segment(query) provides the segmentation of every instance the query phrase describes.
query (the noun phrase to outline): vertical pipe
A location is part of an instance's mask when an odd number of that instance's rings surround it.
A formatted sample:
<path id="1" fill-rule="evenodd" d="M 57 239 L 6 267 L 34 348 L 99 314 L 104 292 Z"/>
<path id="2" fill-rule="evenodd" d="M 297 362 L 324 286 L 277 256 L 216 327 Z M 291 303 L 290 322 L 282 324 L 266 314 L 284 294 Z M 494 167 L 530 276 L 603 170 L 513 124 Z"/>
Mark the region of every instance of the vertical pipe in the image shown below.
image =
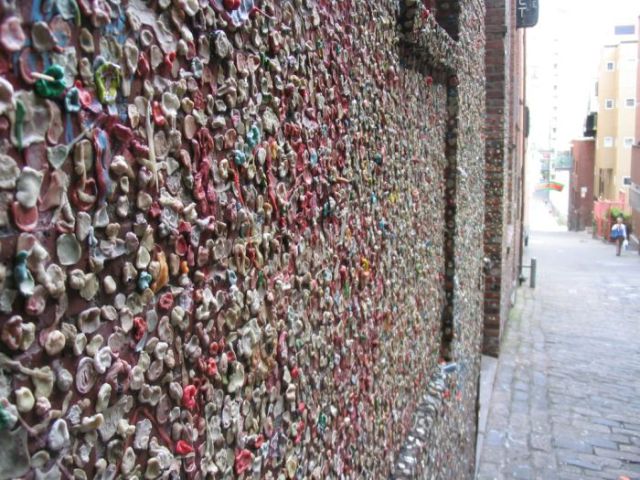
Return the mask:
<path id="1" fill-rule="evenodd" d="M 535 258 L 531 258 L 530 277 L 530 288 L 534 288 L 536 287 L 536 283 L 537 263 L 537 259 Z"/>
<path id="2" fill-rule="evenodd" d="M 520 266 L 518 276 L 522 278 L 522 266 L 524 258 L 524 251 L 525 241 L 524 243 L 525 214 L 527 189 L 526 184 L 526 150 L 527 138 L 523 132 L 521 156 L 521 170 L 519 207 L 519 220 L 520 226 L 518 263 Z M 521 131 L 525 132 L 527 127 L 524 123 L 528 120 L 524 117 L 526 111 L 527 103 L 526 97 L 527 92 L 526 85 L 527 87 L 526 78 L 527 73 L 526 64 L 526 29 L 523 30 L 523 42 L 522 47 L 523 51 L 522 58 L 522 71 L 523 95 L 522 102 L 523 106 L 521 119 L 523 127 Z M 528 121 L 530 126 L 530 115 Z"/>

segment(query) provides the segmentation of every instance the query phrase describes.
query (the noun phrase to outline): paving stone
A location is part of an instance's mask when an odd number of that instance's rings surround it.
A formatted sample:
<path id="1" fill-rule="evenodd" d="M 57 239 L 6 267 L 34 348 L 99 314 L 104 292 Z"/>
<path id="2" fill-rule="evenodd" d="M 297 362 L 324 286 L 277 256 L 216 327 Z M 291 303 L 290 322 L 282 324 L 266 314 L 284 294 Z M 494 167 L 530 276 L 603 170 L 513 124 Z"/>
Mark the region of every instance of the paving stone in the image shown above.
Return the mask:
<path id="1" fill-rule="evenodd" d="M 633 472 L 632 470 L 620 470 L 614 469 L 612 470 L 606 470 L 599 473 L 599 478 L 606 480 L 620 480 L 621 477 L 625 476 L 629 478 L 633 479 L 637 478 L 637 472 Z"/>
<path id="2" fill-rule="evenodd" d="M 596 424 L 611 427 L 619 427 L 623 426 L 622 422 L 617 421 L 604 418 L 593 418 L 592 417 L 591 422 Z"/>
<path id="3" fill-rule="evenodd" d="M 585 443 L 582 439 L 584 435 L 583 435 L 581 431 L 570 428 L 556 428 L 556 424 L 552 430 L 553 437 L 555 442 L 559 448 L 567 448 L 579 450 L 581 448 L 578 446 L 574 447 L 574 445 L 584 444 Z"/>
<path id="4" fill-rule="evenodd" d="M 576 473 L 572 473 L 564 471 L 561 472 L 563 473 L 558 473 L 558 478 L 560 478 L 563 480 L 584 480 L 585 476 L 582 472 Z"/>
<path id="5" fill-rule="evenodd" d="M 495 446 L 503 446 L 505 439 L 505 435 L 503 432 L 496 430 L 491 430 L 486 433 L 484 441 L 486 445 Z"/>
<path id="6" fill-rule="evenodd" d="M 484 478 L 482 477 L 488 478 L 493 477 L 499 474 L 500 470 L 500 465 L 495 463 L 487 462 L 482 462 L 478 469 L 477 479 Z"/>
<path id="7" fill-rule="evenodd" d="M 505 457 L 505 449 L 501 447 L 490 446 L 485 444 L 482 451 L 480 464 L 481 468 L 486 462 L 498 464 L 502 463 Z"/>
<path id="8" fill-rule="evenodd" d="M 511 405 L 511 411 L 515 413 L 526 414 L 529 410 L 529 406 L 527 401 L 515 400 L 514 400 Z"/>
<path id="9" fill-rule="evenodd" d="M 640 453 L 617 450 L 613 450 L 595 447 L 595 451 L 596 455 L 618 460 L 622 460 L 627 462 L 631 462 L 640 464 Z"/>
<path id="10" fill-rule="evenodd" d="M 591 470 L 597 470 L 598 472 L 602 468 L 598 465 L 580 460 L 576 458 L 569 458 L 565 460 L 566 464 L 577 467 L 582 469 Z"/>
<path id="11" fill-rule="evenodd" d="M 553 406 L 549 409 L 553 411 L 553 414 L 549 415 L 554 428 L 561 425 L 570 426 L 571 422 L 570 413 L 565 411 L 563 414 L 559 414 L 562 412 L 558 412 L 556 407 Z"/>
<path id="12" fill-rule="evenodd" d="M 526 447 L 528 442 L 529 432 L 514 432 L 509 430 L 507 434 L 507 445 L 511 448 L 519 448 Z"/>
<path id="13" fill-rule="evenodd" d="M 589 421 L 579 420 L 573 420 L 572 425 L 579 429 L 587 430 L 596 432 L 609 433 L 611 432 L 611 427 L 604 425 L 600 424 L 596 424 L 593 420 Z"/>
<path id="14" fill-rule="evenodd" d="M 614 433 L 607 435 L 608 438 L 615 442 L 619 444 L 632 444 L 632 443 L 640 445 L 640 438 L 637 439 L 637 443 L 634 443 L 634 438 L 627 435 L 626 435 Z"/>
<path id="15" fill-rule="evenodd" d="M 535 387 L 531 395 L 531 404 L 533 409 L 548 410 L 549 401 L 546 395 L 546 390 L 543 390 L 542 387 Z"/>
<path id="16" fill-rule="evenodd" d="M 505 478 L 502 474 L 498 473 L 494 474 L 485 474 L 481 472 L 476 476 L 476 480 L 502 480 Z"/>
<path id="17" fill-rule="evenodd" d="M 533 450 L 531 454 L 532 465 L 537 468 L 546 468 L 548 469 L 557 468 L 557 461 L 555 453 L 551 451 L 546 452 Z"/>
<path id="18" fill-rule="evenodd" d="M 640 454 L 640 447 L 635 445 L 620 445 L 619 448 L 622 451 L 630 452 L 638 454 Z M 603 448 L 610 448 L 608 447 L 604 447 L 603 445 Z"/>
<path id="19" fill-rule="evenodd" d="M 640 434 L 640 423 L 638 422 L 634 422 L 628 420 L 628 419 L 621 422 L 624 426 L 624 428 L 635 430 Z"/>
<path id="20" fill-rule="evenodd" d="M 500 405 L 494 404 L 491 408 L 491 416 L 508 417 L 510 412 L 510 405 L 508 404 L 504 405 Z"/>
<path id="21" fill-rule="evenodd" d="M 578 453 L 573 455 L 563 456 L 565 454 L 559 454 L 559 457 L 576 459 L 580 461 L 595 465 L 597 465 L 601 469 L 622 468 L 623 464 L 620 460 L 605 457 L 600 455 L 594 454 L 586 454 Z"/>
<path id="22" fill-rule="evenodd" d="M 551 435 L 537 434 L 530 434 L 530 445 L 532 449 L 537 450 L 541 450 L 547 452 L 552 451 Z"/>
<path id="23" fill-rule="evenodd" d="M 614 441 L 610 439 L 608 435 L 599 434 L 597 435 L 591 435 L 584 438 L 585 442 L 593 446 L 602 447 L 600 448 L 617 449 L 619 445 Z"/>
<path id="24" fill-rule="evenodd" d="M 489 418 L 491 418 L 491 425 L 493 428 L 505 430 L 509 425 L 509 420 L 508 416 L 493 416 L 493 415 Z"/>
<path id="25" fill-rule="evenodd" d="M 512 468 L 510 474 L 511 472 L 511 478 L 515 479 L 530 480 L 534 478 L 534 473 L 532 467 L 528 465 L 519 465 Z"/>
<path id="26" fill-rule="evenodd" d="M 507 447 L 504 453 L 504 457 L 510 465 L 515 463 L 519 464 L 529 460 L 530 458 L 530 452 L 526 445 L 516 445 L 514 444 Z"/>
<path id="27" fill-rule="evenodd" d="M 569 479 L 578 478 L 583 480 L 585 476 L 585 472 L 594 472 L 594 470 L 586 470 L 580 467 L 575 466 L 566 464 L 559 464 L 558 470 L 560 478 L 565 479 Z"/>
<path id="28" fill-rule="evenodd" d="M 542 467 L 544 468 L 539 468 L 537 469 L 537 473 L 536 480 L 540 479 L 549 480 L 560 480 L 560 477 L 558 475 L 557 469 L 553 468 L 546 468 Z"/>
<path id="29" fill-rule="evenodd" d="M 509 427 L 522 431 L 526 430 L 528 431 L 531 424 L 531 420 L 526 412 L 513 412 L 509 418 Z"/>
<path id="30" fill-rule="evenodd" d="M 595 417 L 599 415 L 599 412 L 595 410 L 578 406 L 572 407 L 575 412 L 583 415 Z"/>
<path id="31" fill-rule="evenodd" d="M 494 384 L 494 390 L 491 397 L 491 400 L 495 406 L 496 405 L 504 404 L 510 401 L 511 393 L 510 386 L 508 385 L 503 386 Z"/>

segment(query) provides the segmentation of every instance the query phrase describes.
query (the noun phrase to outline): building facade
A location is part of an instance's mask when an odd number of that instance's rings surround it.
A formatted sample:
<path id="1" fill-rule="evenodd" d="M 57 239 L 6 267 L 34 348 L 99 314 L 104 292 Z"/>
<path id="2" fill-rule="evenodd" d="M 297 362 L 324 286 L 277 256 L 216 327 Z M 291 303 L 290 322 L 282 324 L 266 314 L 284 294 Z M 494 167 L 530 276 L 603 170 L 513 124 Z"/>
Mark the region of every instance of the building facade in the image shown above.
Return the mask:
<path id="1" fill-rule="evenodd" d="M 486 125 L 486 161 L 484 250 L 487 260 L 485 280 L 484 335 L 483 351 L 490 355 L 498 355 L 500 340 L 516 290 L 522 256 L 523 234 L 522 228 L 523 210 L 525 135 L 525 63 L 524 54 L 526 30 L 517 28 L 515 3 L 503 0 L 487 0 L 486 33 L 487 44 L 486 55 L 486 100 L 487 104 Z"/>
<path id="2" fill-rule="evenodd" d="M 569 189 L 569 199 L 568 226 L 570 230 L 579 231 L 592 226 L 593 206 L 593 190 L 595 158 L 595 140 L 592 138 L 573 140 L 571 153 L 573 160 Z"/>
<path id="3" fill-rule="evenodd" d="M 630 236 L 630 240 L 635 248 L 640 252 L 640 41 L 638 44 L 636 68 L 636 104 L 635 111 L 636 117 L 635 141 L 632 149 L 631 172 L 631 184 L 629 194 L 630 205 L 632 210 L 632 232 Z M 638 19 L 637 28 L 640 38 L 640 16 Z"/>
<path id="4" fill-rule="evenodd" d="M 616 27 L 618 42 L 603 48 L 598 72 L 597 91 L 597 127 L 594 180 L 594 191 L 597 198 L 602 200 L 621 201 L 627 208 L 630 182 L 632 146 L 635 142 L 636 122 L 637 53 L 638 43 L 635 25 Z"/>

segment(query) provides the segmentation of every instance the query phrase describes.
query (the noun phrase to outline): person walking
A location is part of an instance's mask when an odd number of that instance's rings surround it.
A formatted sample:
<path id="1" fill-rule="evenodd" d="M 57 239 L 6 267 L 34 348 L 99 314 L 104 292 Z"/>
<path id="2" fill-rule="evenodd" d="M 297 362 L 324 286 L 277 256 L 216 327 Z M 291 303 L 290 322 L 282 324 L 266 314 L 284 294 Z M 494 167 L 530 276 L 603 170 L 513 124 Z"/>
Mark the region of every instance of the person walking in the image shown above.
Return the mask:
<path id="1" fill-rule="evenodd" d="M 611 239 L 616 242 L 616 255 L 620 257 L 623 243 L 627 240 L 627 235 L 626 226 L 623 222 L 623 218 L 618 216 L 616 223 L 612 226 L 611 233 Z"/>

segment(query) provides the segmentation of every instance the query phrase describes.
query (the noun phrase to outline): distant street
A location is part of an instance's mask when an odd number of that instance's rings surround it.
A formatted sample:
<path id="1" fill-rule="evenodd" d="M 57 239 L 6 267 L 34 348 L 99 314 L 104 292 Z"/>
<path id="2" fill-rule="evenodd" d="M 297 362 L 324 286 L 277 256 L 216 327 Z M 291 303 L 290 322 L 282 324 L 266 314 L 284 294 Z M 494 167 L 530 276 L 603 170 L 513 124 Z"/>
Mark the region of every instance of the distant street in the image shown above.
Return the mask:
<path id="1" fill-rule="evenodd" d="M 640 480 L 640 257 L 637 252 L 623 252 L 622 257 L 615 257 L 615 245 L 592 239 L 589 234 L 562 231 L 548 215 L 543 204 L 536 204 L 532 213 L 533 223 L 526 255 L 538 259 L 537 289 L 533 290 L 525 286 L 518 291 L 518 300 L 502 344 L 478 471 L 478 479 L 618 479 L 622 476 Z"/>

